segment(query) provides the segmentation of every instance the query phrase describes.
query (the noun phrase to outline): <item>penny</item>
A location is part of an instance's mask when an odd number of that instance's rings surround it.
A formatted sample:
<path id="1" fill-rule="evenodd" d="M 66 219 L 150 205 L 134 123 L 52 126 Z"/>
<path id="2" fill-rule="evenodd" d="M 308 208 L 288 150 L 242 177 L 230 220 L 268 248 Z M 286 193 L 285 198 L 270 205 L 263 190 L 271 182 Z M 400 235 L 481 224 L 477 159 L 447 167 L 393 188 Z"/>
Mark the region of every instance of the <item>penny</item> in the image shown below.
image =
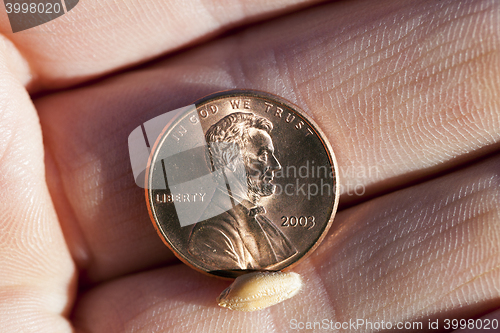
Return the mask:
<path id="1" fill-rule="evenodd" d="M 179 259 L 196 270 L 216 276 L 231 278 L 253 271 L 276 271 L 289 269 L 308 256 L 319 244 L 331 226 L 338 205 L 339 189 L 337 166 L 333 152 L 324 134 L 309 116 L 296 106 L 277 96 L 257 91 L 235 90 L 210 95 L 190 106 L 168 113 L 168 121 L 152 148 L 146 171 L 146 199 L 150 216 L 160 237 Z"/>

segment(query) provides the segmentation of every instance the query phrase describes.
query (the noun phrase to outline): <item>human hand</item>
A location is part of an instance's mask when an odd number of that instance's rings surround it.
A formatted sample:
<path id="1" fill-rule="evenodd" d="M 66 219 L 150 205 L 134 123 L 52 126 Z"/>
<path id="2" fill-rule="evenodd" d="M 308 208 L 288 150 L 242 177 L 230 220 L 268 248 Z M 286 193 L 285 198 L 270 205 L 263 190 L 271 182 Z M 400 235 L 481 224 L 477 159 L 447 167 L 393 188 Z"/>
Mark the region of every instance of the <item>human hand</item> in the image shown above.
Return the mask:
<path id="1" fill-rule="evenodd" d="M 215 331 L 294 331 L 294 323 L 368 321 L 373 323 L 422 322 L 425 330 L 429 322 L 440 321 L 439 331 L 445 331 L 445 319 L 500 316 L 499 197 L 498 152 L 500 136 L 499 106 L 500 54 L 499 3 L 493 1 L 340 1 L 302 10 L 297 7 L 313 4 L 307 1 L 289 6 L 285 0 L 272 5 L 207 1 L 190 7 L 182 2 L 82 2 L 62 18 L 27 31 L 10 35 L 5 13 L 0 18 L 0 133 L 0 319 L 4 331 L 34 332 Z M 306 285 L 301 294 L 279 305 L 254 313 L 239 313 L 216 307 L 215 298 L 230 283 L 200 274 L 180 263 L 160 240 L 150 222 L 142 190 L 135 185 L 129 163 L 127 136 L 133 129 L 154 116 L 188 104 L 212 92 L 233 88 L 262 90 L 282 96 L 303 108 L 327 134 L 338 160 L 342 190 L 340 209 L 329 234 L 315 253 L 293 269 L 304 277 Z M 245 24 L 264 15 L 276 17 L 222 37 L 216 37 L 231 27 Z M 161 55 L 155 62 L 129 67 Z M 295 14 L 281 16 L 287 9 Z"/>

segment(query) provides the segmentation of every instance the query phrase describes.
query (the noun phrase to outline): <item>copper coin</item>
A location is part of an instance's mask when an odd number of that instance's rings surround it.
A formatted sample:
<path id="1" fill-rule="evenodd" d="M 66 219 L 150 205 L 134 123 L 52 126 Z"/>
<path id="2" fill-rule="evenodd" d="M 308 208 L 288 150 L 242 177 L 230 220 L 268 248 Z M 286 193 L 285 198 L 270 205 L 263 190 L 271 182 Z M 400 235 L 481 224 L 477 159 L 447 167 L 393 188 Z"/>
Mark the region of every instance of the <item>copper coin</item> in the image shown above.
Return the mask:
<path id="1" fill-rule="evenodd" d="M 332 149 L 325 136 L 312 119 L 296 106 L 274 95 L 255 91 L 239 90 L 218 93 L 204 98 L 193 105 L 169 113 L 169 120 L 152 149 L 146 173 L 146 199 L 151 219 L 163 241 L 183 262 L 200 271 L 218 276 L 231 278 L 252 271 L 288 269 L 310 254 L 325 236 L 332 223 L 338 203 L 339 193 L 337 165 Z"/>

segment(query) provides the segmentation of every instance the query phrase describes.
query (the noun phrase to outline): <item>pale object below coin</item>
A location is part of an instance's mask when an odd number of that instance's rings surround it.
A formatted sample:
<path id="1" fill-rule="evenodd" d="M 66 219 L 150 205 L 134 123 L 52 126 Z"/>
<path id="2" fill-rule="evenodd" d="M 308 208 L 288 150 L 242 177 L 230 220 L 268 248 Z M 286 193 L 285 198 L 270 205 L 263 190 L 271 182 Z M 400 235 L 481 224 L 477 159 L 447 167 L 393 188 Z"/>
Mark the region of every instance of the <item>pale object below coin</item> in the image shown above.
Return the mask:
<path id="1" fill-rule="evenodd" d="M 254 311 L 263 309 L 279 303 L 294 296 L 301 290 L 303 283 L 301 276 L 293 272 L 281 272 L 256 272 L 247 274 L 240 276 L 226 289 L 221 293 L 217 299 L 218 305 L 232 310 L 245 311 Z"/>

